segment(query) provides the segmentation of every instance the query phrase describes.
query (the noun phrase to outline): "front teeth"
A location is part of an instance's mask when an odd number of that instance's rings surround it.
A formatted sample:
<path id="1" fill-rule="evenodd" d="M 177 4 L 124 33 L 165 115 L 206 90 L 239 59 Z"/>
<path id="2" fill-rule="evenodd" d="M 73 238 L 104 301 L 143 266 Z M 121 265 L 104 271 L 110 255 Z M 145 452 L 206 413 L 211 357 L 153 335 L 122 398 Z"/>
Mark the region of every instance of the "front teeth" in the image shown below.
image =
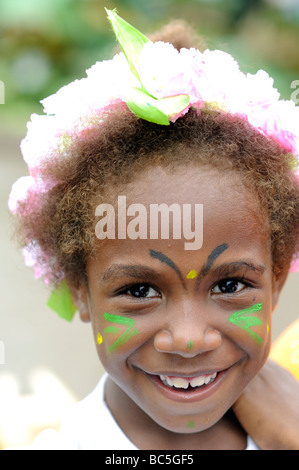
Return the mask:
<path id="1" fill-rule="evenodd" d="M 170 387 L 188 389 L 189 385 L 194 388 L 197 387 L 202 386 L 202 385 L 211 383 L 216 377 L 217 376 L 217 372 L 214 373 L 209 375 L 200 376 L 192 378 L 189 382 L 189 380 L 182 377 L 171 377 L 163 375 L 159 375 L 162 382 L 166 385 Z"/>

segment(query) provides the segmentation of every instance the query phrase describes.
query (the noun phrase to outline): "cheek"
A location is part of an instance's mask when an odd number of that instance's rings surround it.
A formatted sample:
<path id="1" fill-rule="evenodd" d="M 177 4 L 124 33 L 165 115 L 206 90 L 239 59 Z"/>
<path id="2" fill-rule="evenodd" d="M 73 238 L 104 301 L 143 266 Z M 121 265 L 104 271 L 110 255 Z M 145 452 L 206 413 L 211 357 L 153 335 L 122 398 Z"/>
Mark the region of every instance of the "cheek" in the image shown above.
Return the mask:
<path id="1" fill-rule="evenodd" d="M 102 362 L 104 363 L 108 362 L 111 357 L 119 356 L 120 357 L 127 356 L 136 342 L 136 338 L 139 334 L 135 320 L 125 316 L 111 314 L 108 312 L 104 312 L 95 322 L 93 326 L 94 332 L 98 353 Z"/>
<path id="2" fill-rule="evenodd" d="M 228 323 L 231 325 L 230 328 L 231 333 L 239 344 L 241 348 L 245 350 L 250 358 L 256 363 L 257 367 L 266 359 L 269 353 L 271 345 L 271 319 L 270 306 L 265 303 L 259 303 L 252 306 L 234 313 L 228 317 Z"/>

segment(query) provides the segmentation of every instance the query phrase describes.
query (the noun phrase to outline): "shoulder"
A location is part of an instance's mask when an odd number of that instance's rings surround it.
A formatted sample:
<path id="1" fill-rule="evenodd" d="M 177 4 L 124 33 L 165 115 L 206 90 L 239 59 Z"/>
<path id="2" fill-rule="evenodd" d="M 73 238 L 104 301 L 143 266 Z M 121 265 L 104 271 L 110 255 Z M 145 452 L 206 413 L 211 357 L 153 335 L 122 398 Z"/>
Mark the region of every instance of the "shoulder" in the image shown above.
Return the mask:
<path id="1" fill-rule="evenodd" d="M 122 432 L 107 406 L 105 402 L 105 385 L 107 378 L 107 374 L 104 374 L 95 388 L 88 396 L 81 401 L 69 407 L 61 421 L 61 427 L 59 431 L 49 430 L 44 430 L 35 440 L 31 447 L 30 445 L 30 450 L 93 450 L 136 449 L 133 445 Z"/>

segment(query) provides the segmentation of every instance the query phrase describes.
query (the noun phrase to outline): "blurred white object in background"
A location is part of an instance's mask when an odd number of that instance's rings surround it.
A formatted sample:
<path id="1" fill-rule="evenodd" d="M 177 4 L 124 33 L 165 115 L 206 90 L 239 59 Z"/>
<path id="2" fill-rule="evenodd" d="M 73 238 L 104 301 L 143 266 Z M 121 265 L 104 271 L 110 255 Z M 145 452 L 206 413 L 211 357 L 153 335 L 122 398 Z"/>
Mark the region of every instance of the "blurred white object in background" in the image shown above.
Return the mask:
<path id="1" fill-rule="evenodd" d="M 49 428 L 58 430 L 60 426 L 60 419 L 66 407 L 76 402 L 77 398 L 54 374 L 45 369 L 37 369 L 32 372 L 28 378 L 31 393 L 24 395 L 20 392 L 19 383 L 16 377 L 10 373 L 4 373 L 0 374 L 0 448 L 8 448 L 19 447 L 29 445 L 42 430 Z"/>

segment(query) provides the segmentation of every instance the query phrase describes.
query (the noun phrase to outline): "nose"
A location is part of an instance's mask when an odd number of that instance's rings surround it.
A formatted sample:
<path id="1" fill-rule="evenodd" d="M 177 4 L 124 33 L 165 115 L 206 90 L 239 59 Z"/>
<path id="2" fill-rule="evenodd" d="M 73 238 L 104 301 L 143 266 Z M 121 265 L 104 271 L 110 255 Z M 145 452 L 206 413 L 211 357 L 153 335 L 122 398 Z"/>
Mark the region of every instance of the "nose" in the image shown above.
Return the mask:
<path id="1" fill-rule="evenodd" d="M 206 316 L 201 314 L 197 311 L 196 313 L 192 312 L 184 314 L 182 311 L 180 315 L 170 315 L 166 326 L 155 333 L 154 340 L 154 346 L 157 351 L 166 353 L 177 354 L 186 357 L 193 357 L 199 354 L 217 349 L 222 344 L 222 337 L 220 332 L 207 321 Z"/>

